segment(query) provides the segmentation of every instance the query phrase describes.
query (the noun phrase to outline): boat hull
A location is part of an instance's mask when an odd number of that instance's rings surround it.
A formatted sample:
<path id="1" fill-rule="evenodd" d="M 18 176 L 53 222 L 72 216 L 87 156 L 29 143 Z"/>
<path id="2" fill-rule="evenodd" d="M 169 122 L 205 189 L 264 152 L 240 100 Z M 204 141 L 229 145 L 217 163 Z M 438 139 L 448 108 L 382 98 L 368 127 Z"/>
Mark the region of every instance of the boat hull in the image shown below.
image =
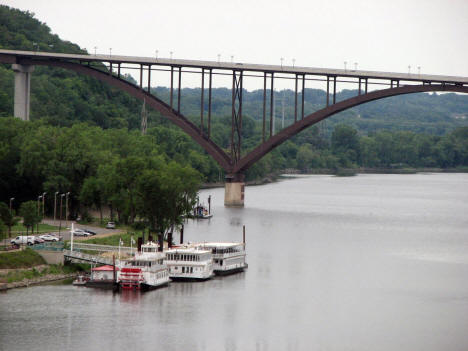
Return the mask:
<path id="1" fill-rule="evenodd" d="M 226 270 L 214 270 L 214 273 L 218 276 L 225 276 L 237 273 L 243 272 L 248 266 L 246 263 L 245 266 Z"/>
<path id="2" fill-rule="evenodd" d="M 176 276 L 178 277 L 170 276 L 170 277 L 172 281 L 181 282 L 202 282 L 210 279 L 214 276 L 212 275 L 205 277 L 190 277 Z"/>
<path id="3" fill-rule="evenodd" d="M 169 285 L 169 281 L 156 285 L 151 285 L 144 283 L 142 283 L 138 286 L 135 285 L 130 287 L 123 286 L 122 284 L 119 284 L 119 290 L 122 291 L 139 291 L 144 292 L 152 290 L 155 290 L 163 287 L 167 287 Z"/>
<path id="4" fill-rule="evenodd" d="M 117 285 L 117 283 L 112 280 L 103 280 L 99 281 L 87 281 L 85 285 L 86 287 L 103 289 L 110 290 L 114 290 Z"/>

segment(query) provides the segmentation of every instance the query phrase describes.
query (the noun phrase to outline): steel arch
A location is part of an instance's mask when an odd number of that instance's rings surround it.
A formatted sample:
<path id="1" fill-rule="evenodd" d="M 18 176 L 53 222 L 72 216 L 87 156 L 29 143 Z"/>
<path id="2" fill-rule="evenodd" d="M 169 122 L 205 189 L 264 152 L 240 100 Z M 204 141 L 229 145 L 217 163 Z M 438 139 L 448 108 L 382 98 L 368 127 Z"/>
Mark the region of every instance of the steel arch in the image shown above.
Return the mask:
<path id="1" fill-rule="evenodd" d="M 189 135 L 209 154 L 215 159 L 224 170 L 228 171 L 233 168 L 230 157 L 216 144 L 205 136 L 198 127 L 181 114 L 172 108 L 167 104 L 153 95 L 137 86 L 120 78 L 113 76 L 108 72 L 104 72 L 94 68 L 80 64 L 62 61 L 34 60 L 23 59 L 17 63 L 28 65 L 39 65 L 59 67 L 70 70 L 93 77 L 112 86 L 125 91 L 136 98 L 143 100 L 157 111 L 164 117 L 168 119 L 183 130 Z"/>
<path id="2" fill-rule="evenodd" d="M 361 104 L 388 97 L 406 94 L 422 92 L 447 91 L 451 92 L 468 93 L 468 86 L 439 84 L 437 85 L 411 85 L 374 91 L 338 102 L 323 109 L 315 112 L 307 116 L 303 119 L 291 125 L 272 137 L 268 140 L 257 147 L 242 158 L 235 164 L 232 173 L 234 174 L 243 173 L 251 166 L 276 147 L 306 128 L 311 126 L 337 113 Z"/>

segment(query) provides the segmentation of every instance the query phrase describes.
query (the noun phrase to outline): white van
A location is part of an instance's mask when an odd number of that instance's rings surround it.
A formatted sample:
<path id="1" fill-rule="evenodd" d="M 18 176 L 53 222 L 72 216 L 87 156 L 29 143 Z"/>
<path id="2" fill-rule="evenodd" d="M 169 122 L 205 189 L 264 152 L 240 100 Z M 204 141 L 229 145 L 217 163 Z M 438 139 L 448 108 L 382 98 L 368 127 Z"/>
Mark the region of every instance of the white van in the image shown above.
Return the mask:
<path id="1" fill-rule="evenodd" d="M 30 245 L 34 245 L 34 236 L 18 236 L 14 239 L 10 241 L 12 242 L 10 243 L 20 245 L 25 244 Z"/>

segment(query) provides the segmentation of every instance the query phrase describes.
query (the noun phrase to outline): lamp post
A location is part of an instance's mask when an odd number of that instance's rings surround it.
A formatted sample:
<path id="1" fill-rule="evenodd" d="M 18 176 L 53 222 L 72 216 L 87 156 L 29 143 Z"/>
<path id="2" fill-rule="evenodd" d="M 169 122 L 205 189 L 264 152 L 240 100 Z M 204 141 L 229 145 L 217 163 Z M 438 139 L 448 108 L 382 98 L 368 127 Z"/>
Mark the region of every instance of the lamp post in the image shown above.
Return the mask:
<path id="1" fill-rule="evenodd" d="M 10 198 L 9 203 L 10 215 L 11 219 L 8 228 L 9 226 L 9 237 L 11 237 L 11 227 L 12 223 L 11 223 L 13 218 L 12 213 L 12 203 L 15 198 L 11 197 L 13 198 Z"/>
<path id="2" fill-rule="evenodd" d="M 42 221 L 45 217 L 45 195 L 48 193 L 44 192 L 42 195 Z"/>
<path id="3" fill-rule="evenodd" d="M 65 211 L 66 215 L 65 222 L 65 226 L 68 227 L 68 198 L 70 194 L 70 192 L 67 192 L 66 195 L 66 207 Z"/>
<path id="4" fill-rule="evenodd" d="M 62 212 L 62 208 L 63 198 L 65 195 L 66 194 L 61 194 L 60 197 L 60 212 L 59 229 L 59 238 L 62 236 L 60 236 L 61 234 L 61 228 Z"/>
<path id="5" fill-rule="evenodd" d="M 56 216 L 56 206 L 57 196 L 59 193 L 60 192 L 55 192 L 54 197 L 54 224 L 55 226 Z"/>
<path id="6" fill-rule="evenodd" d="M 40 205 L 39 204 L 42 197 L 42 195 L 39 195 L 37 201 L 37 217 L 39 218 L 40 209 Z M 36 233 L 38 233 L 39 221 L 37 223 L 36 229 Z"/>

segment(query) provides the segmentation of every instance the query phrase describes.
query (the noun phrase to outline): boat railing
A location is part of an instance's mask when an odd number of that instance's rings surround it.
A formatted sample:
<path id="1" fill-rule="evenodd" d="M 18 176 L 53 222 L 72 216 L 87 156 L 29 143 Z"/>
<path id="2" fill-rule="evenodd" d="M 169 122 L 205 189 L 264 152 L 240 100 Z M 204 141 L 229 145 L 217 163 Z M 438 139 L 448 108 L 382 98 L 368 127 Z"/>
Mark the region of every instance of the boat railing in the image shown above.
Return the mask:
<path id="1" fill-rule="evenodd" d="M 216 253 L 212 254 L 213 258 L 216 259 L 221 259 L 245 255 L 245 252 L 241 251 L 237 251 L 239 252 L 220 253 Z"/>

